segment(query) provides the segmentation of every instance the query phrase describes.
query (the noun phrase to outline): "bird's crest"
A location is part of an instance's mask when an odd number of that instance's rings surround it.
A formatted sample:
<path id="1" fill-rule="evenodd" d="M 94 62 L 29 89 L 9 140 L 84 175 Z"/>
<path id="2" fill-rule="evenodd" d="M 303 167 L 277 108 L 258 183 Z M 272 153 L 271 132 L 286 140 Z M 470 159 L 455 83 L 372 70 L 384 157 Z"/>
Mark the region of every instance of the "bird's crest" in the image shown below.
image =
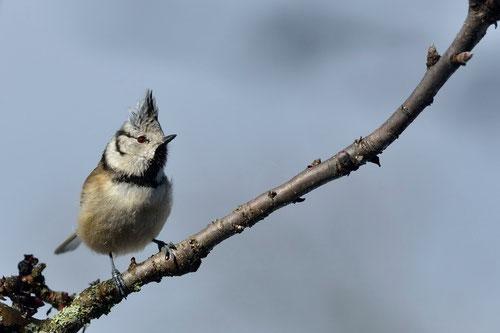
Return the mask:
<path id="1" fill-rule="evenodd" d="M 153 129 L 157 129 L 159 125 L 158 120 L 158 110 L 151 90 L 147 89 L 145 96 L 138 104 L 136 109 L 131 111 L 129 117 L 128 121 L 134 128 L 146 131 Z"/>

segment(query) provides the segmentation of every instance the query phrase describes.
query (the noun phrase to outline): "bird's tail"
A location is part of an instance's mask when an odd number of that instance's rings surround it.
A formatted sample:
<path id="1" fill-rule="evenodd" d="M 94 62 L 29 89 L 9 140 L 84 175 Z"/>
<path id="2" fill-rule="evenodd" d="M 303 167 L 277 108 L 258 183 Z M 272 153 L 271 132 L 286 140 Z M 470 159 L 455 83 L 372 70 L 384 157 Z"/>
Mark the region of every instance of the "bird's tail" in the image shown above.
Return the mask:
<path id="1" fill-rule="evenodd" d="M 74 250 L 75 249 L 80 245 L 81 241 L 81 240 L 77 235 L 76 233 L 72 233 L 64 242 L 55 249 L 54 254 L 59 254 Z"/>

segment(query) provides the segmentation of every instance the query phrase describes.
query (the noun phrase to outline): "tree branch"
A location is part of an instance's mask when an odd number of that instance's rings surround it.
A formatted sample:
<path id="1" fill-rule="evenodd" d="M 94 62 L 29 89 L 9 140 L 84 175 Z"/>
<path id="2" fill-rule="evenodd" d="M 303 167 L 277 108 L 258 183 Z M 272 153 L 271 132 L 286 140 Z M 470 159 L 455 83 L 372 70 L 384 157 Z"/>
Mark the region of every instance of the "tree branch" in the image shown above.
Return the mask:
<path id="1" fill-rule="evenodd" d="M 316 161 L 303 171 L 287 182 L 262 194 L 256 198 L 239 206 L 227 216 L 213 221 L 204 229 L 176 245 L 175 260 L 166 260 L 164 253 L 159 253 L 137 265 L 133 257 L 130 267 L 122 276 L 128 288 L 133 291 L 139 291 L 142 285 L 155 281 L 159 282 L 164 276 L 179 276 L 197 270 L 203 258 L 207 256 L 213 248 L 227 238 L 242 232 L 278 209 L 291 203 L 300 202 L 302 196 L 328 182 L 346 175 L 368 162 L 373 162 L 379 164 L 378 155 L 396 140 L 399 136 L 426 107 L 431 104 L 435 95 L 452 74 L 472 57 L 471 50 L 482 38 L 491 24 L 496 24 L 500 17 L 500 0 L 470 0 L 468 14 L 460 31 L 446 52 L 440 58 L 435 50 L 430 49 L 427 64 L 428 69 L 421 81 L 408 98 L 381 126 L 368 136 L 360 138 L 324 162 Z M 44 321 L 40 326 L 42 330 L 50 332 L 75 332 L 91 320 L 109 312 L 112 307 L 122 299 L 110 280 L 88 287 L 75 297 L 74 301 L 51 318 Z"/>
<path id="2" fill-rule="evenodd" d="M 31 318 L 38 310 L 42 306 L 47 302 L 60 310 L 72 302 L 73 297 L 64 292 L 59 292 L 51 290 L 45 283 L 45 278 L 42 273 L 46 266 L 44 263 L 38 263 L 38 259 L 30 255 L 25 255 L 23 260 L 18 265 L 19 274 L 14 276 L 0 278 L 0 301 L 8 297 L 12 302 L 12 307 L 0 303 L 0 332 L 3 332 L 3 328 L 13 331 L 18 331 L 22 328 L 28 326 L 36 327 L 42 321 Z"/>
<path id="3" fill-rule="evenodd" d="M 0 303 L 0 332 L 22 332 L 27 331 L 27 328 L 31 327 L 35 329 L 41 324 L 44 322 L 33 318 L 27 317 L 21 312 L 17 310 L 2 303 Z"/>

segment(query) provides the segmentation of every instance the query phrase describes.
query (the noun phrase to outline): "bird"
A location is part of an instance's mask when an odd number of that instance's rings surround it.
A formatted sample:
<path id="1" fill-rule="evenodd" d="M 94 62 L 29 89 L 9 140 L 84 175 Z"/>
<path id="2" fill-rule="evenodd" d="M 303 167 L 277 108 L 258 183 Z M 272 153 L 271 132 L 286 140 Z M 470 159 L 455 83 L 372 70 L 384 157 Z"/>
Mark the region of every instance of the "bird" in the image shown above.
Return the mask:
<path id="1" fill-rule="evenodd" d="M 82 187 L 80 199 L 80 211 L 77 228 L 53 253 L 59 254 L 74 250 L 82 242 L 94 252 L 108 255 L 111 262 L 111 271 L 114 284 L 122 296 L 126 297 L 127 289 L 121 274 L 114 264 L 113 255 L 121 255 L 141 250 L 151 242 L 157 243 L 159 251 L 166 252 L 166 257 L 175 259 L 173 251 L 174 245 L 156 239 L 170 214 L 173 200 L 172 191 L 172 182 L 165 176 L 164 167 L 167 161 L 168 144 L 175 138 L 176 134 L 165 136 L 158 119 L 158 109 L 152 91 L 148 89 L 144 97 L 130 113 L 128 118 L 108 143 L 97 166 L 86 179 Z"/>

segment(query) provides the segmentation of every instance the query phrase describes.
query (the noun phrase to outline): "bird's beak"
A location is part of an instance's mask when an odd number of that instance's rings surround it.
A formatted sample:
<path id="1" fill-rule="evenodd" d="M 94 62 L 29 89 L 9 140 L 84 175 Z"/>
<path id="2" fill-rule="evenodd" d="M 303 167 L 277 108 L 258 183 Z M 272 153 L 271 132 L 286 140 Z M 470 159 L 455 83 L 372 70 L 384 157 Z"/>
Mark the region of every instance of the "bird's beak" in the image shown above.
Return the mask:
<path id="1" fill-rule="evenodd" d="M 166 144 L 173 140 L 177 135 L 175 134 L 171 134 L 173 135 L 169 135 L 165 137 L 164 136 L 164 140 L 163 144 Z"/>

